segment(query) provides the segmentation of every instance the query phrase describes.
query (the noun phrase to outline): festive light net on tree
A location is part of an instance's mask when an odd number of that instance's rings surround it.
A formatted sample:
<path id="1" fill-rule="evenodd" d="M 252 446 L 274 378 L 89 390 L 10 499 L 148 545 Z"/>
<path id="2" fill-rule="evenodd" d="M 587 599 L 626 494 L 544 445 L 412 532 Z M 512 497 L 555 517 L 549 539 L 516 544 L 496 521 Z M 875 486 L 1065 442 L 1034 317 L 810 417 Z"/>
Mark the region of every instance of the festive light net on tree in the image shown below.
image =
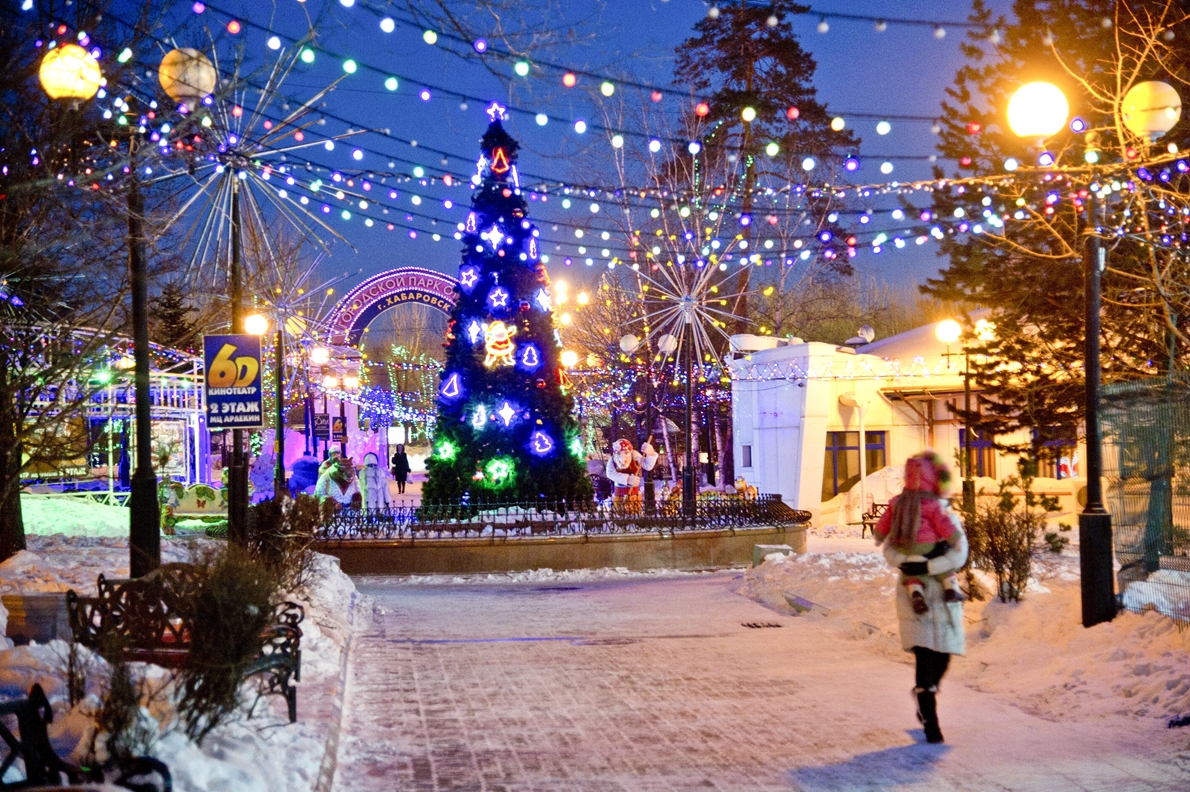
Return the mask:
<path id="1" fill-rule="evenodd" d="M 463 258 L 458 277 L 458 299 L 448 326 L 445 362 L 438 391 L 438 414 L 424 495 L 426 502 L 551 502 L 588 500 L 592 491 L 580 460 L 582 446 L 561 361 L 561 339 L 554 327 L 549 279 L 539 255 L 539 232 L 529 220 L 517 173 L 517 143 L 502 127 L 504 108 L 495 103 L 487 110 L 492 120 L 482 139 L 471 208 L 464 224 Z"/>
<path id="2" fill-rule="evenodd" d="M 1139 610 L 1150 604 L 1171 615 L 1190 620 L 1190 374 L 1167 376 L 1113 384 L 1103 388 L 1102 424 L 1104 436 L 1105 499 L 1112 516 L 1116 558 L 1120 562 L 1119 584 L 1126 606 Z"/>

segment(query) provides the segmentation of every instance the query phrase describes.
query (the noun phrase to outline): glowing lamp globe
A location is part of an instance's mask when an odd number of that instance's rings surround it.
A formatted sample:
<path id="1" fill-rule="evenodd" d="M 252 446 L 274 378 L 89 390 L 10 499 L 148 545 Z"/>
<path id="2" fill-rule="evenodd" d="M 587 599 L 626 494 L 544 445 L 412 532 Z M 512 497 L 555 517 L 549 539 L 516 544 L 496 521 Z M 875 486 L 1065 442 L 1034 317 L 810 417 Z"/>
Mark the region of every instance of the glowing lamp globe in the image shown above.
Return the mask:
<path id="1" fill-rule="evenodd" d="M 1009 126 L 1018 137 L 1042 139 L 1052 136 L 1064 127 L 1069 113 L 1069 106 L 1066 98 L 1058 87 L 1049 82 L 1033 82 L 1023 86 L 1016 91 L 1009 102 L 1007 113 Z"/>
<path id="2" fill-rule="evenodd" d="M 315 347 L 310 352 L 310 362 L 316 365 L 324 365 L 329 362 L 330 356 L 329 350 L 324 347 Z"/>
<path id="3" fill-rule="evenodd" d="M 639 338 L 632 334 L 626 334 L 620 338 L 619 345 L 623 352 L 630 354 L 636 350 L 640 343 Z"/>
<path id="4" fill-rule="evenodd" d="M 352 391 L 358 389 L 360 385 L 360 381 L 357 375 L 348 374 L 343 377 L 343 385 L 344 389 Z"/>
<path id="5" fill-rule="evenodd" d="M 87 100 L 95 95 L 104 82 L 98 62 L 89 52 L 82 47 L 74 44 L 65 44 L 48 51 L 42 60 L 39 70 L 39 78 L 44 91 L 53 99 Z"/>
<path id="6" fill-rule="evenodd" d="M 1181 115 L 1181 100 L 1176 90 L 1168 84 L 1160 81 L 1146 81 L 1134 85 L 1126 94 L 1121 106 L 1122 119 L 1125 127 L 1134 134 L 1153 141 L 1165 134 L 1177 124 Z"/>
<path id="7" fill-rule="evenodd" d="M 564 367 L 571 368 L 577 365 L 579 358 L 577 352 L 570 350 L 564 350 L 561 355 L 561 362 Z"/>
<path id="8" fill-rule="evenodd" d="M 247 333 L 260 336 L 266 334 L 269 329 L 269 322 L 266 317 L 259 314 L 252 314 L 244 319 L 244 328 Z"/>
<path id="9" fill-rule="evenodd" d="M 946 319 L 939 323 L 935 329 L 935 335 L 940 342 L 947 344 L 951 344 L 957 342 L 961 335 L 962 329 L 958 322 L 952 319 Z"/>
<path id="10" fill-rule="evenodd" d="M 176 102 L 186 106 L 189 111 L 193 112 L 205 97 L 216 91 L 217 73 L 211 61 L 201 51 L 191 48 L 179 48 L 171 51 L 165 55 L 158 69 L 159 82 L 167 95 Z"/>
<path id="11" fill-rule="evenodd" d="M 658 347 L 661 352 L 666 355 L 673 354 L 678 349 L 678 339 L 674 335 L 666 333 L 662 335 L 658 341 Z"/>
<path id="12" fill-rule="evenodd" d="M 339 381 L 335 375 L 331 374 L 326 374 L 323 379 L 323 387 L 327 389 L 333 389 L 338 387 Z"/>

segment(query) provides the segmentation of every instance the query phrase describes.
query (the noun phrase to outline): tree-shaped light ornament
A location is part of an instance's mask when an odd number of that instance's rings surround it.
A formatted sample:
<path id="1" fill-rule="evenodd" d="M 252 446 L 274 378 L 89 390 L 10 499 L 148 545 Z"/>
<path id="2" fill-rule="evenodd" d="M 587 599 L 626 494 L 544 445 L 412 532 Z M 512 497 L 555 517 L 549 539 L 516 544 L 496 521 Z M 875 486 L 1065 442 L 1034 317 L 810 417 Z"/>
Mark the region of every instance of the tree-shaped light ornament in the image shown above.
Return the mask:
<path id="1" fill-rule="evenodd" d="M 517 142 L 503 129 L 504 108 L 494 102 L 487 110 L 491 122 L 481 141 L 482 152 L 474 178 L 471 210 L 463 225 L 463 253 L 459 272 L 458 301 L 448 324 L 445 361 L 438 390 L 438 414 L 424 495 L 426 503 L 453 503 L 466 497 L 469 503 L 582 501 L 591 497 L 578 432 L 561 360 L 561 340 L 555 328 L 548 292 L 549 279 L 538 253 L 538 229 L 529 221 L 517 171 Z"/>

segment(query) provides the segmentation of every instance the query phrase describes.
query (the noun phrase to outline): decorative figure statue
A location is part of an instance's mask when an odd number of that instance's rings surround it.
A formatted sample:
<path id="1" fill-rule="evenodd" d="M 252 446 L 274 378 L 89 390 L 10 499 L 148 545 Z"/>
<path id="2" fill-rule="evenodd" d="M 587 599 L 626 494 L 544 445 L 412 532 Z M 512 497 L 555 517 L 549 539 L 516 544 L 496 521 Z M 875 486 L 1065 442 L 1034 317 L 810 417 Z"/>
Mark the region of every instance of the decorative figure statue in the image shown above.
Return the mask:
<path id="1" fill-rule="evenodd" d="M 627 439 L 619 439 L 613 444 L 612 454 L 607 463 L 605 475 L 614 483 L 613 498 L 613 508 L 632 514 L 640 513 L 642 504 L 640 485 L 643 472 L 652 470 L 660 456 L 648 441 L 643 444 L 639 453 Z"/>

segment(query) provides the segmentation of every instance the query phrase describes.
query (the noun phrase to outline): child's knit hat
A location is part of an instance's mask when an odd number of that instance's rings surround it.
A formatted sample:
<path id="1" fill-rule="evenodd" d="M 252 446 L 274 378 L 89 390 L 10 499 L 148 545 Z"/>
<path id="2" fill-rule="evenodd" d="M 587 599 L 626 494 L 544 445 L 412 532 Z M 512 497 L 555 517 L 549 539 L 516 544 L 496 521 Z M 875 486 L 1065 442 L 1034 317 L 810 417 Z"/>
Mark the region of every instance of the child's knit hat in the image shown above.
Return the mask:
<path id="1" fill-rule="evenodd" d="M 937 497 L 946 497 L 949 493 L 952 476 L 950 469 L 942 457 L 932 450 L 926 450 L 912 456 L 906 463 L 904 490 L 918 490 L 932 494 Z"/>

